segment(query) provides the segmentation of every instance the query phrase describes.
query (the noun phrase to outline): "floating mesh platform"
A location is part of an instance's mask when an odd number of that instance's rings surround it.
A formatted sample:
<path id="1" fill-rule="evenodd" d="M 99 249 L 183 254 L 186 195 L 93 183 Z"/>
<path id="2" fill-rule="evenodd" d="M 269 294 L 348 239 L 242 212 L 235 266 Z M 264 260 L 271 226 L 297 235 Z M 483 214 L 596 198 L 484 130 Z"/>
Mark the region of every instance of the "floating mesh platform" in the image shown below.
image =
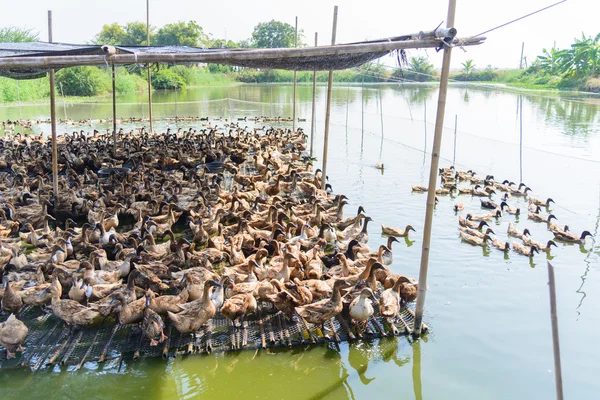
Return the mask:
<path id="1" fill-rule="evenodd" d="M 150 340 L 143 335 L 139 325 L 118 325 L 112 320 L 71 331 L 63 321 L 57 318 L 50 312 L 44 312 L 41 308 L 29 306 L 23 309 L 19 317 L 30 329 L 23 346 L 27 349 L 8 361 L 5 350 L 0 347 L 0 369 L 15 368 L 29 368 L 34 371 L 59 365 L 68 366 L 79 369 L 87 363 L 99 363 L 127 358 L 161 357 L 165 359 L 183 354 L 236 351 L 249 349 L 253 350 L 276 347 L 285 347 L 330 342 L 341 342 L 361 339 L 349 318 L 344 312 L 325 324 L 326 331 L 321 333 L 321 328 L 301 320 L 297 323 L 287 321 L 281 312 L 268 303 L 259 301 L 257 312 L 235 325 L 219 313 L 202 329 L 196 335 L 182 334 L 167 321 L 164 332 L 169 337 L 157 346 L 150 346 Z M 368 322 L 362 336 L 365 340 L 395 335 L 406 335 L 410 333 L 415 319 L 413 310 L 405 306 L 393 321 L 396 331 L 381 317 L 375 304 L 375 313 Z"/>

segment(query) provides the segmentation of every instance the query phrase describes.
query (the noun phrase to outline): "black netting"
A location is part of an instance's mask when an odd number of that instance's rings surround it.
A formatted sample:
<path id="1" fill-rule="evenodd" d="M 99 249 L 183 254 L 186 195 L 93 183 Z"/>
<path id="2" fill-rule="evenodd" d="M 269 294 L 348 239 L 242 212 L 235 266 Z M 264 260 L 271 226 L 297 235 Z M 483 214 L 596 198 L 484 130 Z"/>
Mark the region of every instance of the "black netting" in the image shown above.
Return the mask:
<path id="1" fill-rule="evenodd" d="M 29 333 L 23 346 L 27 349 L 22 353 L 18 353 L 15 359 L 7 360 L 4 351 L 0 352 L 0 369 L 5 368 L 27 367 L 33 370 L 50 367 L 55 364 L 70 365 L 78 369 L 87 363 L 97 363 L 126 357 L 130 358 L 145 357 L 172 357 L 179 353 L 196 353 L 219 352 L 247 349 L 257 349 L 271 347 L 291 347 L 296 345 L 334 341 L 349 341 L 357 338 L 355 327 L 351 324 L 349 315 L 342 313 L 325 325 L 329 339 L 322 336 L 319 328 L 313 325 L 286 321 L 285 317 L 269 303 L 259 302 L 258 311 L 243 321 L 235 325 L 219 313 L 195 336 L 188 334 L 181 334 L 169 323 L 164 332 L 169 338 L 157 346 L 150 346 L 149 340 L 142 335 L 141 329 L 137 326 L 120 326 L 111 321 L 95 326 L 91 326 L 75 331 L 70 331 L 63 322 L 50 313 L 45 313 L 38 307 L 26 307 L 19 318 L 29 327 Z M 377 306 L 362 336 L 367 339 L 379 338 L 393 334 L 392 328 L 380 316 Z M 414 322 L 413 311 L 405 306 L 393 321 L 398 334 L 408 334 Z"/>

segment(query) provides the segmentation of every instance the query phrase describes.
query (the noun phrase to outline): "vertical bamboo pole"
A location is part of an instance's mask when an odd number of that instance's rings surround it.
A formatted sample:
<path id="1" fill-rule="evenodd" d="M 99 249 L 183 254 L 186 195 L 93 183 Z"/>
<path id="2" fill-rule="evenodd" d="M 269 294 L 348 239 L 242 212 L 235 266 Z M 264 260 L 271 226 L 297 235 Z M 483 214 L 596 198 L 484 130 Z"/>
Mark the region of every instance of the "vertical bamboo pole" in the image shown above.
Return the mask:
<path id="1" fill-rule="evenodd" d="M 333 71 L 329 71 L 328 84 L 327 98 L 326 107 L 326 117 L 324 139 L 323 159 L 322 168 L 322 189 L 325 189 L 327 176 L 326 170 L 327 166 L 328 139 L 329 133 L 330 117 L 331 101 L 332 93 L 333 75 Z M 332 39 L 331 44 L 335 46 L 337 26 L 338 7 L 337 4 L 334 8 L 333 24 L 332 35 Z"/>
<path id="2" fill-rule="evenodd" d="M 425 298 L 427 288 L 427 277 L 430 249 L 430 243 L 432 227 L 436 185 L 442 136 L 450 66 L 451 56 L 451 46 L 444 46 L 443 62 L 442 66 L 435 128 L 429 180 L 426 212 L 420 268 L 418 287 L 418 293 L 413 334 L 419 337 L 421 333 Z M 448 28 L 453 27 L 455 18 L 456 0 L 449 0 L 447 23 Z"/>
<path id="3" fill-rule="evenodd" d="M 317 73 L 316 68 L 313 73 L 312 109 L 311 122 L 311 132 L 310 157 L 313 158 L 313 151 L 314 133 L 316 121 L 316 85 Z M 318 39 L 318 34 L 319 33 L 315 32 L 315 47 L 317 47 Z"/>
<path id="4" fill-rule="evenodd" d="M 297 73 L 294 69 L 293 76 L 293 97 L 292 128 L 292 133 L 295 133 L 296 121 L 296 101 L 297 79 Z M 298 29 L 298 18 L 296 15 L 295 20 L 295 30 L 294 47 L 297 47 Z"/>
<path id="5" fill-rule="evenodd" d="M 550 304 L 552 329 L 553 345 L 556 392 L 557 400 L 563 400 L 563 393 L 562 376 L 560 352 L 557 311 L 556 298 L 554 267 L 548 262 L 547 262 L 549 281 Z"/>
<path id="6" fill-rule="evenodd" d="M 149 62 L 147 65 L 148 91 L 148 96 L 149 118 L 149 123 L 150 135 L 153 131 L 153 127 L 152 106 L 152 98 L 151 75 L 151 65 Z M 147 24 L 146 28 L 147 38 L 147 46 L 150 46 L 150 42 L 149 19 L 149 0 L 147 0 Z"/>
<path id="7" fill-rule="evenodd" d="M 457 137 L 457 113 L 455 116 L 455 120 L 454 139 L 454 143 L 453 160 L 453 164 L 451 165 L 455 166 L 456 151 Z"/>
<path id="8" fill-rule="evenodd" d="M 520 142 L 520 183 L 524 182 L 523 181 L 523 175 L 522 177 L 523 171 L 523 119 L 522 115 L 523 107 L 523 97 L 521 94 L 519 97 L 519 120 Z"/>
<path id="9" fill-rule="evenodd" d="M 361 84 L 361 130 L 363 136 L 364 134 L 364 75 L 362 75 Z"/>
<path id="10" fill-rule="evenodd" d="M 65 99 L 62 82 L 60 82 L 59 85 L 61 93 L 62 100 L 63 106 L 63 111 L 65 120 L 69 119 L 67 117 L 67 115 Z"/>
<path id="11" fill-rule="evenodd" d="M 116 156 L 117 146 L 117 132 L 116 109 L 116 75 L 115 66 L 116 65 L 112 64 L 112 92 L 112 102 L 113 136 L 113 152 Z"/>
<path id="12" fill-rule="evenodd" d="M 54 195 L 57 203 L 58 201 L 58 171 L 57 138 L 56 115 L 55 92 L 54 69 L 50 69 L 49 75 L 50 95 L 51 128 L 52 139 L 52 164 L 53 186 Z M 52 11 L 48 9 L 48 42 L 53 43 L 52 32 Z"/>
<path id="13" fill-rule="evenodd" d="M 379 89 L 379 104 L 381 124 L 381 131 L 382 139 L 384 136 L 384 124 L 383 117 L 382 102 L 381 89 Z"/>

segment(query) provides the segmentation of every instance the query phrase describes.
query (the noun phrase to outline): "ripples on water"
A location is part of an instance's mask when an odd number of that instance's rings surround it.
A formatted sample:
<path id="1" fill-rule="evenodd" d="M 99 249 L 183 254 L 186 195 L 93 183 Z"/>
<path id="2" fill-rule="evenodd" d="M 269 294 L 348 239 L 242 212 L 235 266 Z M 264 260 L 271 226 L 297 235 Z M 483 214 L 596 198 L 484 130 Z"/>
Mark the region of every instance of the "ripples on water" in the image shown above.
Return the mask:
<path id="1" fill-rule="evenodd" d="M 453 197 L 441 196 L 435 212 L 425 319 L 433 331 L 420 341 L 410 342 L 405 338 L 316 347 L 182 358 L 169 361 L 149 360 L 102 366 L 77 373 L 2 371 L 0 384 L 9 397 L 48 398 L 48 386 L 60 397 L 97 397 L 192 398 L 198 395 L 208 398 L 365 398 L 376 393 L 379 398 L 469 398 L 504 399 L 552 398 L 554 392 L 552 351 L 547 287 L 546 254 L 529 258 L 467 245 L 459 241 Z M 409 239 L 395 244 L 393 271 L 418 276 L 426 195 L 410 193 L 410 185 L 427 185 L 437 91 L 430 85 L 393 86 L 335 87 L 333 100 L 328 172 L 334 190 L 351 198 L 345 214 L 353 214 L 361 204 L 375 221 L 370 225 L 370 244 L 373 249 L 385 242 L 378 224 L 401 226 L 411 223 L 418 232 Z M 600 143 L 598 102 L 581 97 L 566 100 L 552 94 L 523 94 L 523 179 L 533 190 L 534 197 L 552 197 L 557 203 L 551 211 L 576 233 L 586 229 L 597 234 L 600 215 Z M 440 166 L 449 166 L 453 160 L 454 118 L 458 119 L 456 167 L 520 182 L 518 94 L 505 90 L 457 85 L 449 90 Z M 589 239 L 585 246 L 559 244 L 550 257 L 556 269 L 565 394 L 573 398 L 589 398 L 600 389 L 598 383 L 600 348 L 596 343 L 600 316 L 600 248 Z M 182 93 L 156 93 L 154 116 L 190 115 L 221 116 L 290 115 L 291 86 L 250 86 L 192 89 Z M 508 221 L 530 229 L 534 238 L 544 242 L 552 237 L 543 225 L 507 215 L 491 227 L 504 240 Z M 67 116 L 73 119 L 110 117 L 110 103 L 67 105 Z M 326 88 L 318 87 L 315 155 L 321 160 Z M 148 113 L 141 104 L 143 94 L 121 97 L 118 108 L 119 116 L 139 116 Z M 298 116 L 310 120 L 310 86 L 299 86 Z M 22 118 L 47 117 L 46 107 L 21 107 Z M 481 212 L 478 198 L 460 197 L 467 211 Z M 19 118 L 19 108 L 0 108 L 0 120 Z M 526 209 L 526 203 L 512 198 L 509 204 Z M 378 92 L 383 102 L 383 135 Z M 383 173 L 373 167 L 379 161 L 386 165 Z M 364 121 L 361 112 L 361 98 L 364 103 Z M 307 134 L 310 124 L 301 123 Z M 165 122 L 154 125 L 165 130 Z"/>

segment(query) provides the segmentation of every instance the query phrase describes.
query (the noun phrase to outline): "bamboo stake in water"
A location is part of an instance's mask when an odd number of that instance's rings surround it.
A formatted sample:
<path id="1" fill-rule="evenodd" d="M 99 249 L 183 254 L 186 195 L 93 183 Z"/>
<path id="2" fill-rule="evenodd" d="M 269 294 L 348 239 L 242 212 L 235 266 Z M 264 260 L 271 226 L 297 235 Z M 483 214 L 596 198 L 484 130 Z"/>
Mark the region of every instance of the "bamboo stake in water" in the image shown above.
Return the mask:
<path id="1" fill-rule="evenodd" d="M 151 75 L 151 65 L 149 62 L 147 65 L 148 91 L 148 96 L 149 118 L 149 125 L 150 133 L 153 133 L 153 128 L 152 105 L 152 98 Z M 147 38 L 147 46 L 150 46 L 150 41 L 149 18 L 149 0 L 147 0 L 147 24 L 146 28 Z"/>
<path id="2" fill-rule="evenodd" d="M 313 158 L 313 153 L 314 133 L 316 121 L 316 88 L 317 72 L 316 69 L 313 73 L 313 81 L 312 104 L 311 126 L 310 151 L 310 157 Z M 317 46 L 318 40 L 318 34 L 319 33 L 315 32 L 315 47 Z"/>
<path id="3" fill-rule="evenodd" d="M 324 190 L 326 186 L 327 172 L 326 174 L 327 162 L 328 142 L 330 119 L 331 101 L 332 93 L 333 75 L 333 71 L 329 71 L 328 83 L 328 87 L 326 109 L 326 117 L 324 139 L 323 161 L 322 166 L 322 189 Z M 334 6 L 333 28 L 332 31 L 332 45 L 335 45 L 337 25 L 338 6 Z"/>
<path id="4" fill-rule="evenodd" d="M 297 73 L 295 70 L 293 73 L 293 101 L 292 124 L 292 133 L 295 133 L 296 119 L 296 100 L 297 78 Z M 296 15 L 295 22 L 295 32 L 294 47 L 297 47 L 298 27 L 298 18 Z"/>
<path id="5" fill-rule="evenodd" d="M 58 167 L 57 158 L 58 160 L 57 151 L 57 135 L 55 101 L 55 92 L 54 69 L 51 69 L 49 73 L 50 95 L 51 126 L 52 142 L 52 163 L 53 185 L 54 196 L 58 203 Z M 52 44 L 52 11 L 48 9 L 48 42 Z"/>
<path id="6" fill-rule="evenodd" d="M 453 160 L 453 164 L 451 165 L 455 166 L 456 153 L 457 135 L 457 115 L 455 115 L 455 120 L 454 139 L 454 143 Z"/>
<path id="7" fill-rule="evenodd" d="M 116 65 L 112 64 L 112 100 L 113 128 L 113 153 L 116 154 L 117 148 L 117 132 L 116 109 L 116 77 L 115 66 Z"/>
<path id="8" fill-rule="evenodd" d="M 427 138 L 427 108 L 426 97 L 424 100 L 424 152 L 426 152 Z"/>
<path id="9" fill-rule="evenodd" d="M 547 262 L 549 281 L 550 305 L 552 330 L 554 361 L 556 392 L 557 400 L 563 400 L 563 394 L 562 375 L 560 354 L 560 350 L 558 326 L 555 283 L 554 268 L 549 262 Z"/>
<path id="10" fill-rule="evenodd" d="M 418 293 L 414 325 L 414 336 L 420 336 L 421 332 L 425 298 L 427 287 L 427 275 L 429 263 L 430 245 L 433 217 L 435 194 L 440 153 L 446 102 L 452 48 L 448 46 L 444 46 L 443 60 L 440 80 L 440 84 L 432 154 L 428 189 L 426 213 L 419 277 L 418 287 Z M 455 18 L 456 0 L 449 0 L 447 23 L 448 28 L 453 27 Z"/>

